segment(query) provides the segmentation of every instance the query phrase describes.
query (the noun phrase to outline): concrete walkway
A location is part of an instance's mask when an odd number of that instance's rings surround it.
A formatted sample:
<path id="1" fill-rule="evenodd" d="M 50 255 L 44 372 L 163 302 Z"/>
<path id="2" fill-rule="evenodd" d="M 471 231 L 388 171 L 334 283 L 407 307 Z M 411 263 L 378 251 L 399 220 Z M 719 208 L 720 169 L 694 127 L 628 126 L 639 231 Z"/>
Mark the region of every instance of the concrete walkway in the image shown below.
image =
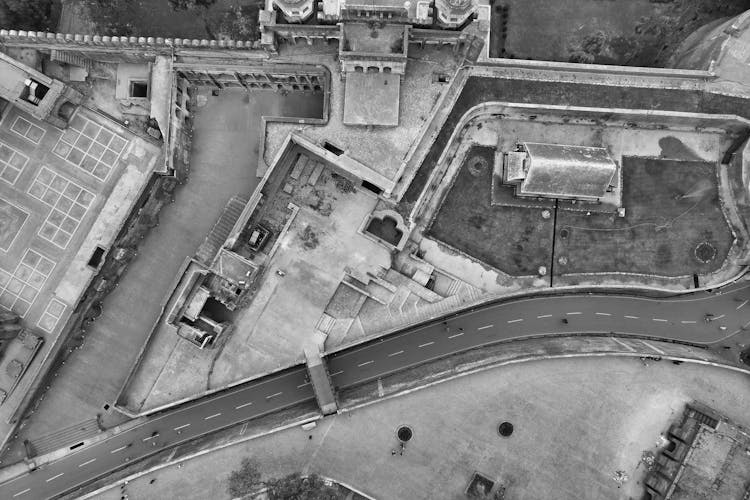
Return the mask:
<path id="1" fill-rule="evenodd" d="M 477 470 L 506 488 L 506 496 L 515 499 L 624 499 L 640 497 L 640 481 L 645 469 L 640 462 L 643 451 L 655 451 L 661 435 L 687 402 L 696 400 L 710 405 L 740 425 L 750 426 L 750 419 L 744 410 L 750 403 L 748 376 L 716 368 L 686 364 L 677 366 L 666 361 L 644 363 L 635 358 L 549 360 L 496 368 L 324 419 L 310 432 L 295 428 L 233 446 L 146 475 L 94 497 L 102 500 L 117 499 L 126 493 L 131 500 L 158 498 L 227 498 L 226 477 L 247 456 L 258 459 L 265 479 L 295 471 L 316 472 L 349 484 L 378 499 L 462 499 L 472 473 Z M 403 456 L 390 454 L 397 446 L 395 431 L 402 423 L 412 427 L 414 435 Z M 508 438 L 498 437 L 496 426 L 506 420 L 514 424 L 514 434 Z M 612 478 L 616 470 L 624 470 L 631 479 L 620 488 Z"/>

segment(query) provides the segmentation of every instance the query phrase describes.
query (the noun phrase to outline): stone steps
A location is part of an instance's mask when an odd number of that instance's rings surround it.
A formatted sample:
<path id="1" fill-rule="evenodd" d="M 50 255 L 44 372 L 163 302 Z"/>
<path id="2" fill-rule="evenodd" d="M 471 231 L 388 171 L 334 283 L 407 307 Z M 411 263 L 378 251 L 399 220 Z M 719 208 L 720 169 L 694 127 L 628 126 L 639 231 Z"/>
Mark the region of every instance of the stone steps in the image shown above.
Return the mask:
<path id="1" fill-rule="evenodd" d="M 227 204 L 224 210 L 219 218 L 196 253 L 195 257 L 197 261 L 207 266 L 211 265 L 214 259 L 225 242 L 235 224 L 239 218 L 248 200 L 238 196 L 234 196 Z"/>

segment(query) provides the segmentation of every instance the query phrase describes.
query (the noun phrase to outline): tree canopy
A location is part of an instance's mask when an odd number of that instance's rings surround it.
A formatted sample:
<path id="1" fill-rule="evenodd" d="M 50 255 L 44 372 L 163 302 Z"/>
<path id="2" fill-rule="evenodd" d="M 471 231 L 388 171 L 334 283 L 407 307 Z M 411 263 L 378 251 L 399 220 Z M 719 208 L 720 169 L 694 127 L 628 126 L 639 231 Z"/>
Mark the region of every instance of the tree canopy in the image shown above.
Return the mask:
<path id="1" fill-rule="evenodd" d="M 229 476 L 228 485 L 228 492 L 233 497 L 240 497 L 250 493 L 262 486 L 261 476 L 257 462 L 249 458 L 244 458 L 239 469 L 231 472 Z"/>

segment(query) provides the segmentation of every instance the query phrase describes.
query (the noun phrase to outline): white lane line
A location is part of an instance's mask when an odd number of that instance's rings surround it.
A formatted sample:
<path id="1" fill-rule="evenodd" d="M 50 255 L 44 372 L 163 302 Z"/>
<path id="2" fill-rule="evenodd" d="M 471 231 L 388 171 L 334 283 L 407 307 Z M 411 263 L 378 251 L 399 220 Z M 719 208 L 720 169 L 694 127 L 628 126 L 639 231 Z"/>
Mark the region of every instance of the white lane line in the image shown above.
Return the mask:
<path id="1" fill-rule="evenodd" d="M 339 375 L 345 372 L 342 371 L 344 370 L 341 370 L 337 372 L 331 374 L 331 377 Z"/>
<path id="2" fill-rule="evenodd" d="M 635 349 L 631 346 L 621 341 L 614 337 L 611 337 L 612 339 L 613 340 L 625 348 L 632 352 L 635 352 Z"/>
<path id="3" fill-rule="evenodd" d="M 464 335 L 464 332 L 460 332 L 462 333 L 455 334 L 447 337 L 449 339 L 455 338 L 460 336 Z"/>
<path id="4" fill-rule="evenodd" d="M 272 398 L 284 394 L 281 392 L 280 392 L 267 396 L 266 397 L 267 400 Z"/>
<path id="5" fill-rule="evenodd" d="M 158 434 L 150 436 L 149 436 L 143 439 L 142 441 L 144 442 L 152 439 L 159 436 L 158 435 Z"/>
<path id="6" fill-rule="evenodd" d="M 665 354 L 664 351 L 661 350 L 652 345 L 647 342 L 643 340 L 640 340 L 640 342 L 648 347 L 661 354 Z"/>
<path id="7" fill-rule="evenodd" d="M 736 310 L 738 310 L 744 306 L 748 303 L 748 300 L 746 300 L 743 302 L 738 306 L 737 306 Z"/>
<path id="8" fill-rule="evenodd" d="M 375 362 L 373 361 L 375 360 L 371 360 L 360 364 L 358 364 L 358 367 L 362 367 Z"/>
<path id="9" fill-rule="evenodd" d="M 478 331 L 486 329 L 491 328 L 495 325 L 493 324 L 490 324 L 477 328 Z"/>
<path id="10" fill-rule="evenodd" d="M 550 314 L 544 314 L 546 315 L 541 315 L 537 316 L 537 319 L 548 318 L 548 317 L 552 317 L 552 315 Z"/>
<path id="11" fill-rule="evenodd" d="M 121 451 L 127 448 L 128 446 L 126 445 L 110 451 L 111 454 L 113 454 L 117 452 Z"/>
<path id="12" fill-rule="evenodd" d="M 691 320 L 684 320 L 680 322 L 683 324 L 693 324 L 697 323 L 697 321 Z"/>
<path id="13" fill-rule="evenodd" d="M 235 409 L 241 409 L 241 408 L 249 406 L 253 404 L 252 402 L 248 402 L 235 407 Z"/>
<path id="14" fill-rule="evenodd" d="M 388 354 L 388 357 L 392 357 L 404 353 L 404 351 L 402 350 L 400 351 Z"/>
<path id="15" fill-rule="evenodd" d="M 434 344 L 435 342 L 433 341 L 431 342 L 426 343 L 419 345 L 418 344 L 418 348 L 426 347 Z"/>
<path id="16" fill-rule="evenodd" d="M 185 428 L 191 425 L 189 422 L 188 424 L 185 424 L 174 428 L 172 429 L 176 431 Z"/>
<path id="17" fill-rule="evenodd" d="M 64 473 L 60 473 L 46 480 L 45 482 L 49 482 L 63 475 L 64 475 Z"/>
<path id="18" fill-rule="evenodd" d="M 582 312 L 568 312 L 567 315 L 578 315 L 582 314 Z"/>
<path id="19" fill-rule="evenodd" d="M 24 494 L 30 491 L 30 488 L 28 488 L 24 490 L 17 493 L 13 495 L 14 498 Z"/>
<path id="20" fill-rule="evenodd" d="M 309 383 L 311 382 L 306 382 L 302 384 L 297 386 L 297 388 L 301 388 L 306 386 L 311 384 Z"/>
<path id="21" fill-rule="evenodd" d="M 508 320 L 507 323 L 510 324 L 520 322 L 524 321 L 523 320 L 522 318 L 518 318 L 520 319 Z"/>
<path id="22" fill-rule="evenodd" d="M 658 322 L 668 322 L 668 320 L 666 319 L 656 318 L 652 318 L 653 321 Z"/>
<path id="23" fill-rule="evenodd" d="M 595 315 L 604 316 L 611 316 L 611 314 L 610 313 L 596 312 L 595 311 Z"/>
<path id="24" fill-rule="evenodd" d="M 87 461 L 83 463 L 78 465 L 79 468 L 89 464 L 97 460 L 95 459 L 97 458 L 93 458 L 93 459 Z"/>
<path id="25" fill-rule="evenodd" d="M 639 317 L 637 316 L 627 315 L 623 316 L 628 319 L 639 319 Z"/>
<path id="26" fill-rule="evenodd" d="M 206 417 L 204 417 L 204 420 L 208 420 L 219 416 L 221 415 L 221 413 L 217 413 Z"/>

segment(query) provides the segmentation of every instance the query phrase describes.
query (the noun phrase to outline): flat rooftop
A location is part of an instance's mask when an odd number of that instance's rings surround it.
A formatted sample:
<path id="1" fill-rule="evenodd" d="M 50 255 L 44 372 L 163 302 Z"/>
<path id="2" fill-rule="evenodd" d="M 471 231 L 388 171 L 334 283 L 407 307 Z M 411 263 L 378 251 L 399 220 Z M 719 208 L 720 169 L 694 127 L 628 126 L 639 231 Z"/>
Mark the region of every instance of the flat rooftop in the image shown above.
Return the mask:
<path id="1" fill-rule="evenodd" d="M 343 123 L 347 125 L 357 125 L 398 126 L 399 118 L 400 75 L 391 73 L 359 73 L 355 72 L 347 75 L 345 90 L 344 112 Z"/>

